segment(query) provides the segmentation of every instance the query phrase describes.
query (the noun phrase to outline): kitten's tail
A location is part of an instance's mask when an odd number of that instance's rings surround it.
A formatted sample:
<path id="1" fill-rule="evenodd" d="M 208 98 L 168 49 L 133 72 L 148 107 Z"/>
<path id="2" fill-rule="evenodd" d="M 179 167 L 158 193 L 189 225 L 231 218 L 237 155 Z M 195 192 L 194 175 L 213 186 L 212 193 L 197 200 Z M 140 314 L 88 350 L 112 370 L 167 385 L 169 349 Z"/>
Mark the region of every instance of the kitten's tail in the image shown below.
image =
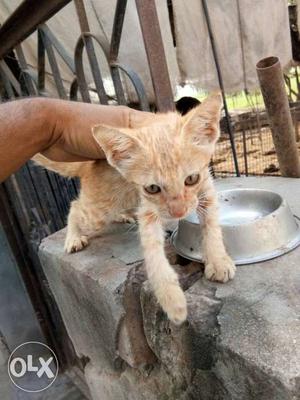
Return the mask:
<path id="1" fill-rule="evenodd" d="M 80 171 L 82 167 L 83 162 L 60 162 L 52 161 L 47 158 L 41 154 L 40 153 L 35 155 L 32 159 L 33 161 L 39 165 L 44 167 L 49 170 L 53 171 L 65 177 L 76 177 L 80 176 Z"/>

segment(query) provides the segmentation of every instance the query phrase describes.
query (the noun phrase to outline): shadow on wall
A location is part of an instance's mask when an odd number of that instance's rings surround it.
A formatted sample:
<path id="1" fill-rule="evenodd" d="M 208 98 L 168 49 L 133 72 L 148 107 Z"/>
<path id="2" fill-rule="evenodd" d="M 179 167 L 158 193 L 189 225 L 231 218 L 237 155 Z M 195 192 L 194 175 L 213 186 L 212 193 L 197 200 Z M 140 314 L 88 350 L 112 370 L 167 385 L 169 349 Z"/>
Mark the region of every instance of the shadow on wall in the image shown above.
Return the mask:
<path id="1" fill-rule="evenodd" d="M 23 342 L 35 340 L 44 342 L 44 339 L 40 329 L 33 309 L 18 272 L 17 265 L 5 236 L 2 226 L 0 224 L 0 313 L 0 322 L 1 332 L 3 335 L 10 351 Z"/>

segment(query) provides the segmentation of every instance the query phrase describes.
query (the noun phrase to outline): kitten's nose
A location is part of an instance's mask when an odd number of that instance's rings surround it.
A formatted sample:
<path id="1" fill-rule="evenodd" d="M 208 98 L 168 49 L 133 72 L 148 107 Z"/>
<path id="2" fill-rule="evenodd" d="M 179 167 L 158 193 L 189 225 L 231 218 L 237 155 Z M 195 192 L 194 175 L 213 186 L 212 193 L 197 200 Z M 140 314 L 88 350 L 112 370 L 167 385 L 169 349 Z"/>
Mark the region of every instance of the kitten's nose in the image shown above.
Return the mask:
<path id="1" fill-rule="evenodd" d="M 169 205 L 169 212 L 172 217 L 177 218 L 181 218 L 185 215 L 187 211 L 187 207 L 185 205 L 179 204 L 171 204 L 173 205 Z"/>
<path id="2" fill-rule="evenodd" d="M 185 214 L 185 212 L 183 211 L 176 211 L 171 213 L 172 217 L 177 218 L 182 218 Z"/>

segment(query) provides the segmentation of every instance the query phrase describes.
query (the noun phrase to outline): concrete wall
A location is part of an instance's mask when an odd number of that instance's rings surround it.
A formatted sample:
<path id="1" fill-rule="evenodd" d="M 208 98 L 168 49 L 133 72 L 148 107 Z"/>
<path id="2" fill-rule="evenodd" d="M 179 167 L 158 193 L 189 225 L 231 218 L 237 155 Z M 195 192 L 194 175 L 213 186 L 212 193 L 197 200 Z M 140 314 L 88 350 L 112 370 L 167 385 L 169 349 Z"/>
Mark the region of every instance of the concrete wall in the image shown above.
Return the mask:
<path id="1" fill-rule="evenodd" d="M 40 259 L 77 354 L 82 359 L 86 381 L 93 400 L 300 400 L 300 248 L 279 258 L 262 263 L 238 267 L 236 278 L 225 285 L 209 282 L 204 279 L 202 265 L 194 263 L 178 265 L 173 249 L 167 244 L 166 251 L 171 262 L 180 275 L 180 280 L 187 298 L 189 313 L 187 322 L 179 327 L 170 323 L 153 296 L 146 280 L 138 234 L 133 228 L 123 225 L 116 231 L 94 240 L 85 251 L 67 256 L 63 250 L 65 231 L 61 231 L 45 239 L 40 248 Z M 294 198 L 299 188 L 298 180 L 274 178 L 257 180 L 246 179 L 222 181 L 220 186 L 259 186 L 280 192 L 286 197 L 291 196 L 291 206 L 295 214 L 300 216 L 300 205 Z"/>

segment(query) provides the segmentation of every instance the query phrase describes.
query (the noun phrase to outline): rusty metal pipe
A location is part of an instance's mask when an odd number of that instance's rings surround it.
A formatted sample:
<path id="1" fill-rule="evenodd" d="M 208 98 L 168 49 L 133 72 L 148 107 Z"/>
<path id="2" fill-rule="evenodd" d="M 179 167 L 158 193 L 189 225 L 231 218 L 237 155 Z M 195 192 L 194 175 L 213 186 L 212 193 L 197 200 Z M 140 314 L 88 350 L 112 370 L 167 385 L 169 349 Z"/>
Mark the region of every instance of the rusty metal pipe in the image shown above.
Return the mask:
<path id="1" fill-rule="evenodd" d="M 294 128 L 285 87 L 283 74 L 280 62 L 277 57 L 268 57 L 259 61 L 256 66 L 258 76 L 265 105 L 269 120 L 280 169 L 282 176 L 300 178 L 300 161 L 295 138 Z"/>
<path id="2" fill-rule="evenodd" d="M 164 48 L 155 1 L 153 0 L 135 0 L 138 15 L 141 27 L 146 52 L 151 76 L 155 94 L 157 109 L 162 112 L 175 110 L 173 95 Z"/>

